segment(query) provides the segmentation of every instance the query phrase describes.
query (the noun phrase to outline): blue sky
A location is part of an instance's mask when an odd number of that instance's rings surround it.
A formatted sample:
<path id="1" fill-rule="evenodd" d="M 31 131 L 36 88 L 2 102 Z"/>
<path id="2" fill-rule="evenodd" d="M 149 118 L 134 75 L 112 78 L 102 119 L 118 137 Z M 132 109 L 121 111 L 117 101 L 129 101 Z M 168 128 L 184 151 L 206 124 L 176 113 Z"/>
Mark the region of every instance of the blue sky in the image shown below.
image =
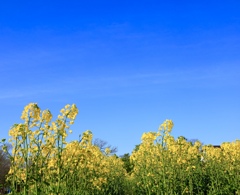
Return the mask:
<path id="1" fill-rule="evenodd" d="M 140 144 L 142 132 L 157 131 L 159 125 L 166 119 L 172 119 L 174 123 L 173 133 L 175 137 L 182 135 L 189 139 L 198 139 L 207 144 L 219 144 L 225 141 L 233 141 L 240 138 L 240 1 L 226 1 L 222 3 L 218 1 L 118 1 L 92 1 L 43 1 L 39 2 L 27 1 L 5 1 L 0 4 L 0 138 L 8 138 L 8 129 L 15 123 L 21 123 L 20 116 L 24 106 L 31 102 L 36 102 L 43 109 L 50 109 L 55 118 L 64 105 L 75 103 L 79 109 L 79 114 L 72 128 L 73 132 L 69 137 L 69 141 L 78 139 L 78 135 L 88 129 L 92 130 L 94 137 L 105 140 L 110 144 L 118 147 L 118 155 L 132 151 L 136 144 Z"/>

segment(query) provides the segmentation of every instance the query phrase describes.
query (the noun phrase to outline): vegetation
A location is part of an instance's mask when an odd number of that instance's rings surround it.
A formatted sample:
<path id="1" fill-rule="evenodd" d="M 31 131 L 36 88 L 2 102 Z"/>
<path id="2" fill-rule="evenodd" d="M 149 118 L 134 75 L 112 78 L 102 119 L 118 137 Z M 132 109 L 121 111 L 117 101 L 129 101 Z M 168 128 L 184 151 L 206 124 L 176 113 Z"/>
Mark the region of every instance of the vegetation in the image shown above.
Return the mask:
<path id="1" fill-rule="evenodd" d="M 216 148 L 204 145 L 198 141 L 190 142 L 182 136 L 176 139 L 171 134 L 173 123 L 171 120 L 167 120 L 159 127 L 158 131 L 145 133 L 142 136 L 142 143 L 136 146 L 132 153 L 117 157 L 106 143 L 102 147 L 92 141 L 92 132 L 88 130 L 82 134 L 80 140 L 67 143 L 66 138 L 68 133 L 71 133 L 70 126 L 74 121 L 78 112 L 76 105 L 67 105 L 60 111 L 61 113 L 54 122 L 52 119 L 52 113 L 48 110 L 41 111 L 37 104 L 30 104 L 25 107 L 21 117 L 25 121 L 21 124 L 14 124 L 9 133 L 11 136 L 10 142 L 13 148 L 11 152 L 3 146 L 4 154 L 8 153 L 8 158 L 4 157 L 5 160 L 10 158 L 11 166 L 7 176 L 7 181 L 11 190 L 11 194 L 52 195 L 77 194 L 86 195 L 90 194 L 103 195 L 130 195 L 147 194 L 151 195 L 192 194 L 224 194 L 228 195 L 233 194 L 240 194 L 240 140 L 230 143 L 223 143 L 220 148 Z"/>
<path id="2" fill-rule="evenodd" d="M 3 151 L 1 145 L 0 148 L 0 194 L 5 192 L 8 185 L 6 182 L 6 176 L 8 173 L 10 169 L 10 159 L 9 159 L 7 154 Z M 5 147 L 6 150 L 10 148 L 10 145 L 8 144 L 6 144 Z"/>

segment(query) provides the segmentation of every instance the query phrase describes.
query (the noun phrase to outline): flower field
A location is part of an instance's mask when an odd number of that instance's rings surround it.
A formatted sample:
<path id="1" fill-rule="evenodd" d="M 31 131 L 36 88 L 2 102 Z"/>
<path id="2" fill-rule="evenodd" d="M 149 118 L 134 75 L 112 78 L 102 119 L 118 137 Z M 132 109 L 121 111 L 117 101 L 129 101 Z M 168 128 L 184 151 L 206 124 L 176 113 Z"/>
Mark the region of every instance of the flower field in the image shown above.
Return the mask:
<path id="1" fill-rule="evenodd" d="M 63 195 L 67 194 L 76 195 L 165 195 L 182 195 L 187 194 L 198 195 L 229 195 L 240 194 L 240 139 L 234 142 L 221 144 L 221 148 L 215 148 L 209 145 L 204 145 L 197 141 L 194 143 L 188 142 L 184 137 L 174 138 L 171 134 L 173 123 L 171 120 L 165 120 L 156 132 L 149 132 L 142 135 L 142 141 L 138 148 L 135 149 L 130 156 L 130 169 L 126 170 L 125 162 L 119 157 L 115 155 L 110 155 L 108 147 L 104 153 L 96 146 L 92 144 L 93 133 L 88 130 L 82 134 L 79 140 L 67 143 L 66 138 L 75 119 L 78 112 L 76 105 L 66 105 L 60 112 L 60 114 L 55 121 L 52 121 L 52 113 L 48 110 L 41 111 L 37 104 L 31 103 L 24 108 L 21 118 L 24 122 L 20 124 L 13 125 L 9 132 L 12 151 L 8 153 L 11 161 L 11 168 L 6 178 L 12 194 L 47 195 Z M 2 148 L 8 152 L 6 147 Z"/>

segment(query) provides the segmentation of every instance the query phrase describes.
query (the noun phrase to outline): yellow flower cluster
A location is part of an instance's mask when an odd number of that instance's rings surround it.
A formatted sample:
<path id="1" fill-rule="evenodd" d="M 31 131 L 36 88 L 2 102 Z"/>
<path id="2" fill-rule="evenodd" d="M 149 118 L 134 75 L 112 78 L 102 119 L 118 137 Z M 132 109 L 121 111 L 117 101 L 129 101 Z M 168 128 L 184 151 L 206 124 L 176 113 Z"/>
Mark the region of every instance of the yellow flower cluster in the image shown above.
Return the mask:
<path id="1" fill-rule="evenodd" d="M 88 188 L 93 190 L 91 191 L 100 191 L 104 192 L 108 183 L 116 182 L 113 178 L 123 178 L 127 172 L 123 169 L 123 162 L 115 156 L 107 156 L 102 153 L 100 149 L 96 146 L 92 145 L 92 134 L 90 130 L 84 132 L 82 138 L 80 142 L 74 141 L 66 145 L 66 149 L 63 154 L 63 160 L 64 166 L 69 167 L 67 168 L 76 172 L 68 178 L 72 177 L 82 179 L 86 181 Z"/>
<path id="2" fill-rule="evenodd" d="M 13 125 L 9 132 L 11 137 L 10 141 L 13 147 L 11 157 L 11 167 L 8 175 L 8 179 L 11 184 L 12 194 L 19 194 L 16 186 L 20 186 L 20 191 L 24 194 L 94 194 L 98 195 L 113 194 L 124 194 L 128 195 L 143 194 L 235 194 L 240 193 L 240 140 L 229 143 L 224 143 L 218 148 L 208 145 L 203 145 L 198 141 L 191 143 L 181 136 L 176 139 L 171 134 L 173 123 L 170 119 L 165 121 L 159 127 L 158 131 L 145 133 L 141 137 L 142 143 L 134 150 L 130 156 L 130 165 L 128 173 L 126 171 L 124 161 L 119 158 L 115 155 L 110 155 L 110 148 L 106 148 L 103 153 L 97 146 L 92 144 L 93 133 L 89 130 L 85 131 L 82 135 L 79 141 L 66 142 L 67 134 L 72 132 L 69 127 L 73 124 L 78 112 L 76 105 L 67 105 L 63 108 L 55 121 L 52 121 L 52 113 L 48 110 L 41 111 L 37 104 L 31 103 L 25 107 L 21 117 L 25 122 Z"/>
<path id="3" fill-rule="evenodd" d="M 222 191 L 224 185 L 230 185 L 229 189 L 239 190 L 240 176 L 240 141 L 229 143 L 223 143 L 220 148 L 215 148 L 212 146 L 203 146 L 198 140 L 194 143 L 187 141 L 183 136 L 176 139 L 170 135 L 173 125 L 172 121 L 166 120 L 159 128 L 158 132 L 154 132 L 144 133 L 142 137 L 142 142 L 137 150 L 135 150 L 130 157 L 131 161 L 134 166 L 132 173 L 132 177 L 139 193 L 144 194 L 169 194 L 213 194 Z M 225 195 L 230 191 L 226 190 Z"/>
<path id="4" fill-rule="evenodd" d="M 12 186 L 20 185 L 25 194 L 33 194 L 41 190 L 45 194 L 76 194 L 76 192 L 83 194 L 90 191 L 96 194 L 102 193 L 103 194 L 108 193 L 109 189 L 109 183 L 117 185 L 125 176 L 126 172 L 123 166 L 123 162 L 115 156 L 103 154 L 100 149 L 92 144 L 92 132 L 88 130 L 83 133 L 80 141 L 66 142 L 67 132 L 71 132 L 70 125 L 73 124 L 78 112 L 76 105 L 67 105 L 63 108 L 55 121 L 52 121 L 52 113 L 48 110 L 41 111 L 37 104 L 31 103 L 24 108 L 21 118 L 25 121 L 21 124 L 16 124 L 10 129 L 9 134 L 12 138 L 9 140 L 13 146 L 11 157 L 11 168 L 8 175 L 8 180 L 12 182 Z M 68 182 L 78 182 L 73 184 L 71 188 L 68 187 Z M 109 149 L 107 148 L 105 153 L 109 154 Z M 13 193 L 17 189 L 13 188 Z"/>

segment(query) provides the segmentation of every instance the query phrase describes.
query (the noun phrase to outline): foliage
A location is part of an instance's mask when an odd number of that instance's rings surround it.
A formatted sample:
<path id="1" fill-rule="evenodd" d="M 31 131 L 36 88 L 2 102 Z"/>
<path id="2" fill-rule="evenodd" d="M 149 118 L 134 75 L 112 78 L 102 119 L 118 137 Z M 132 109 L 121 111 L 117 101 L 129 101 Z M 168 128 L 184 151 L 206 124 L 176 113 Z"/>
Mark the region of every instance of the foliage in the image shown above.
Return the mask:
<path id="1" fill-rule="evenodd" d="M 131 154 L 127 153 L 121 156 L 121 160 L 125 163 L 123 165 L 124 169 L 128 172 L 126 173 L 131 173 L 133 169 L 133 165 L 130 160 L 130 155 Z"/>
<path id="2" fill-rule="evenodd" d="M 13 125 L 9 132 L 11 139 L 9 140 L 13 148 L 11 152 L 7 149 L 5 143 L 3 147 L 4 155 L 8 153 L 8 157 L 3 159 L 9 159 L 11 163 L 11 167 L 7 177 L 11 190 L 11 194 L 29 194 L 34 195 L 55 194 L 59 195 L 68 194 L 83 194 L 110 195 L 167 194 L 240 194 L 240 140 L 230 143 L 223 143 L 220 148 L 204 145 L 200 141 L 189 142 L 185 137 L 181 136 L 176 139 L 171 135 L 173 124 L 172 120 L 166 120 L 159 128 L 157 132 L 150 132 L 142 134 L 142 143 L 136 146 L 131 154 L 125 154 L 119 158 L 111 152 L 111 147 L 108 147 L 106 141 L 101 141 L 102 145 L 98 145 L 92 141 L 93 133 L 88 130 L 82 133 L 80 140 L 67 143 L 66 140 L 68 133 L 71 133 L 70 125 L 73 124 L 78 112 L 76 105 L 67 105 L 63 108 L 55 121 L 52 121 L 52 113 L 48 110 L 41 111 L 37 104 L 31 103 L 25 107 L 21 117 L 25 122 Z"/>
<path id="3" fill-rule="evenodd" d="M 22 194 L 112 194 L 113 192 L 118 195 L 122 191 L 123 179 L 125 175 L 125 171 L 122 166 L 122 161 L 114 156 L 110 155 L 107 148 L 104 155 L 97 146 L 92 145 L 92 135 L 91 131 L 87 131 L 82 134 L 81 140 L 68 143 L 66 141 L 67 133 L 71 133 L 70 125 L 73 124 L 78 111 L 77 107 L 73 104 L 72 106 L 68 105 L 63 108 L 55 121 L 52 121 L 52 116 L 49 110 L 41 111 L 37 104 L 31 103 L 25 107 L 21 117 L 25 122 L 21 124 L 16 124 L 10 129 L 9 134 L 13 138 L 9 139 L 13 147 L 12 154 L 8 153 L 11 160 L 11 168 L 8 174 L 8 181 L 11 182 L 11 189 L 13 194 L 17 194 L 20 190 Z"/>
<path id="4" fill-rule="evenodd" d="M 185 137 L 181 136 L 176 139 L 170 134 L 173 126 L 172 121 L 166 120 L 159 128 L 158 132 L 154 132 L 144 133 L 142 137 L 142 142 L 137 150 L 133 152 L 130 158 L 134 166 L 134 169 L 132 175 L 133 176 L 136 188 L 135 194 L 230 194 L 239 193 L 240 173 L 240 140 L 232 143 L 225 143 L 221 145 L 221 148 L 215 148 L 211 146 L 203 146 L 199 141 L 195 141 L 195 143 L 190 142 L 189 143 Z"/>

